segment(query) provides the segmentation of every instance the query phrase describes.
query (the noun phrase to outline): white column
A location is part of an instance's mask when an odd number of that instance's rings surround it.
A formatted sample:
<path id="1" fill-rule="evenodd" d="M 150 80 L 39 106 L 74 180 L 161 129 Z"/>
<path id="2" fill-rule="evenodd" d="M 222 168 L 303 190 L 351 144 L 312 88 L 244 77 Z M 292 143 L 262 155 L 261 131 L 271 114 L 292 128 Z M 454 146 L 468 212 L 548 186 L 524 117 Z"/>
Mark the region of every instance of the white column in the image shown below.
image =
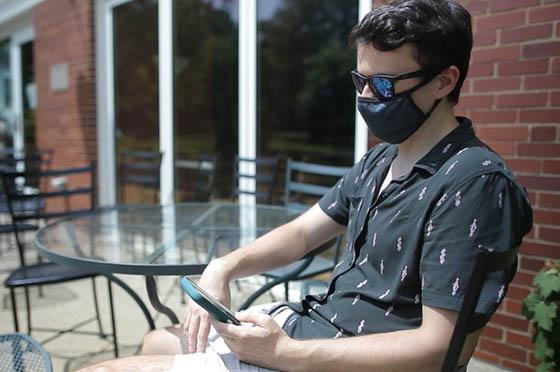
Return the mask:
<path id="1" fill-rule="evenodd" d="M 173 21 L 173 0 L 158 0 L 158 29 L 159 79 L 159 121 L 160 149 L 163 153 L 160 175 L 160 200 L 161 204 L 171 204 L 174 200 L 174 144 L 173 137 L 174 133 L 173 112 Z"/>
<path id="2" fill-rule="evenodd" d="M 355 144 L 354 161 L 356 162 L 360 160 L 363 155 L 367 152 L 368 140 L 368 129 L 363 119 L 356 106 L 355 113 Z M 359 9 L 358 22 L 372 9 L 372 0 L 359 0 Z"/>
<path id="3" fill-rule="evenodd" d="M 256 124 L 257 120 L 256 115 L 257 110 L 256 106 L 257 76 L 257 44 L 256 35 L 257 21 L 256 0 L 239 0 L 239 45 L 238 50 L 239 56 L 238 87 L 239 93 L 238 140 L 238 153 L 241 158 L 254 158 L 256 155 Z M 252 191 L 256 189 L 255 179 L 240 179 L 239 189 L 244 190 Z M 239 198 L 240 204 L 255 204 L 255 197 L 252 195 L 246 195 L 242 194 Z M 247 174 L 255 174 L 255 169 L 254 164 L 240 164 L 242 173 Z"/>

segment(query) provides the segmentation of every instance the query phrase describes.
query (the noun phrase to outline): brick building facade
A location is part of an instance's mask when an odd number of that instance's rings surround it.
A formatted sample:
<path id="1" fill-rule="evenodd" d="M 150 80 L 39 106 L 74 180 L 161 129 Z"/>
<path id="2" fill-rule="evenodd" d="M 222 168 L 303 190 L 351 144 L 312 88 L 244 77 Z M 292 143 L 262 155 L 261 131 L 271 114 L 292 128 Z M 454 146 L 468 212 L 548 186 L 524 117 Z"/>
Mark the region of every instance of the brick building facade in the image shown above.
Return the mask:
<path id="1" fill-rule="evenodd" d="M 473 16 L 474 46 L 470 71 L 459 107 L 459 113 L 471 117 L 475 123 L 478 135 L 505 158 L 515 172 L 520 182 L 528 189 L 534 210 L 534 228 L 526 238 L 521 248 L 519 269 L 505 300 L 482 335 L 475 356 L 519 371 L 534 371 L 535 363 L 531 341 L 531 326 L 521 314 L 521 301 L 531 290 L 531 283 L 536 272 L 541 269 L 547 260 L 560 258 L 560 30 L 560 2 L 547 0 L 492 0 L 488 1 L 461 1 Z"/>
<path id="2" fill-rule="evenodd" d="M 472 118 L 479 136 L 506 159 L 529 192 L 534 209 L 534 228 L 521 247 L 519 270 L 510 288 L 506 299 L 485 330 L 480 340 L 475 356 L 484 360 L 521 371 L 533 371 L 535 364 L 531 342 L 531 326 L 521 314 L 521 301 L 531 290 L 531 282 L 536 272 L 550 259 L 560 259 L 560 2 L 552 0 L 461 0 L 473 16 L 475 44 L 469 76 L 464 87 L 457 113 Z M 35 68 L 39 104 L 36 115 L 37 141 L 40 148 L 56 148 L 54 165 L 65 165 L 95 161 L 97 154 L 96 138 L 95 31 L 94 0 L 45 0 L 33 8 Z M 70 84 L 65 91 L 53 92 L 49 87 L 49 66 L 66 62 L 69 67 Z"/>

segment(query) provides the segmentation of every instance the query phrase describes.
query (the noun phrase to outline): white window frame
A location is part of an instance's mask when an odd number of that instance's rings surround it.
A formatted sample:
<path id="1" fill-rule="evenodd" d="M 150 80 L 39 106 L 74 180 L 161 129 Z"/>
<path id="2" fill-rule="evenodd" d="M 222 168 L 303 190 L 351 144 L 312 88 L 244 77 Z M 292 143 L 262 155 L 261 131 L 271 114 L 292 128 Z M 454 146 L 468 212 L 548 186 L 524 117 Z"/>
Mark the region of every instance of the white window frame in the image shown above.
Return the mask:
<path id="1" fill-rule="evenodd" d="M 99 205 L 111 205 L 116 203 L 115 139 L 114 76 L 113 31 L 113 8 L 133 0 L 96 0 L 96 42 L 97 116 L 99 191 Z M 257 0 L 239 0 L 238 91 L 238 152 L 240 157 L 252 158 L 256 157 L 257 119 L 257 41 L 256 37 L 257 25 Z M 172 203 L 174 198 L 174 146 L 173 97 L 173 27 L 172 0 L 158 0 L 159 80 L 159 113 L 160 149 L 164 153 L 161 170 L 161 204 Z M 367 150 L 368 130 L 356 109 L 355 126 L 354 160 L 358 161 Z M 372 0 L 359 0 L 359 19 L 372 8 Z M 241 179 L 240 190 L 255 190 L 255 179 Z M 255 170 L 254 164 L 241 164 L 244 173 L 254 174 Z M 254 196 L 241 194 L 240 203 L 255 203 Z"/>

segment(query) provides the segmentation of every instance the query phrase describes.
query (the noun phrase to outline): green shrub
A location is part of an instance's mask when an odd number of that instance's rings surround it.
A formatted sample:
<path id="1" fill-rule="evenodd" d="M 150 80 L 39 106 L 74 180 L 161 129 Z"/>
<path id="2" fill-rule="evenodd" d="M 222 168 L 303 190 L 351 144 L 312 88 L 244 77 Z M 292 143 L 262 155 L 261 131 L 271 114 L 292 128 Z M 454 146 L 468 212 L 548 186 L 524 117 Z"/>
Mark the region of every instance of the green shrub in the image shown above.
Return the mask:
<path id="1" fill-rule="evenodd" d="M 547 265 L 534 277 L 533 284 L 536 289 L 524 299 L 523 304 L 522 313 L 529 320 L 534 320 L 536 329 L 533 339 L 534 350 L 535 356 L 538 362 L 537 372 L 560 371 L 560 261 L 555 262 Z"/>

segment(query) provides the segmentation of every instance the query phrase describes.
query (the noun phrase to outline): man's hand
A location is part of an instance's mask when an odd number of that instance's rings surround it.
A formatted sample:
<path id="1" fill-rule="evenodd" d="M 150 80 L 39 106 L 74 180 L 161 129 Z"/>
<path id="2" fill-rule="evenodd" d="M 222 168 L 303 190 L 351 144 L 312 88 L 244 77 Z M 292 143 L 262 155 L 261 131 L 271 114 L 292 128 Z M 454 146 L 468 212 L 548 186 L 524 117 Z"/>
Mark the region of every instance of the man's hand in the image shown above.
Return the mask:
<path id="1" fill-rule="evenodd" d="M 242 322 L 252 323 L 253 326 L 246 324 L 239 326 L 219 322 L 212 319 L 212 324 L 216 330 L 223 338 L 228 347 L 235 353 L 240 360 L 256 365 L 273 369 L 277 369 L 286 370 L 290 369 L 288 357 L 293 357 L 297 341 L 289 337 L 271 316 L 262 313 L 240 312 L 235 315 Z"/>
<path id="2" fill-rule="evenodd" d="M 210 322 L 211 317 L 208 312 L 194 302 L 190 301 L 186 312 L 185 319 L 182 326 L 188 343 L 188 353 L 200 352 L 204 352 L 206 348 L 211 323 Z M 217 300 L 229 308 L 231 301 L 231 296 L 229 288 L 229 281 L 217 265 L 210 264 L 203 273 L 198 284 L 202 288 L 210 294 L 214 296 Z"/>

